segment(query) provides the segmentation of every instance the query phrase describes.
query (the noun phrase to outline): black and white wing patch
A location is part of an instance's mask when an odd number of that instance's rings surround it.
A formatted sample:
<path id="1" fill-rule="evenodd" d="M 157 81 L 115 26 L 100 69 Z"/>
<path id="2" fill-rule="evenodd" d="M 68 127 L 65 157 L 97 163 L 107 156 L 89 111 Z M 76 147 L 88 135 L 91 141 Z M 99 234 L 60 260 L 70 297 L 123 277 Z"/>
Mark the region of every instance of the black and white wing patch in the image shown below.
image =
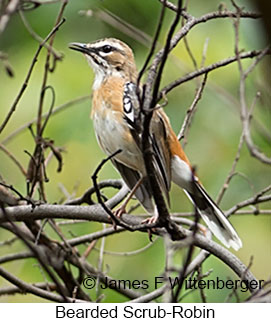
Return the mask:
<path id="1" fill-rule="evenodd" d="M 126 119 L 127 117 L 133 124 L 134 120 L 134 116 L 135 117 L 133 104 L 134 99 L 134 96 L 136 96 L 136 87 L 134 83 L 130 82 L 129 82 L 124 85 L 123 104 L 123 108 Z M 136 100 L 138 98 L 136 97 L 135 97 Z"/>
<path id="2" fill-rule="evenodd" d="M 123 106 L 124 116 L 125 119 L 131 127 L 136 128 L 139 123 L 137 119 L 139 118 L 139 103 L 136 91 L 136 84 L 135 84 L 131 82 L 127 82 L 124 86 L 123 102 Z"/>
<path id="3" fill-rule="evenodd" d="M 127 123 L 129 127 L 131 133 L 135 141 L 138 145 L 140 147 L 141 128 L 142 127 L 141 123 L 141 119 L 140 108 L 138 97 L 136 91 L 136 84 L 135 84 L 131 82 L 127 82 L 124 86 L 123 101 L 123 105 L 124 119 Z"/>

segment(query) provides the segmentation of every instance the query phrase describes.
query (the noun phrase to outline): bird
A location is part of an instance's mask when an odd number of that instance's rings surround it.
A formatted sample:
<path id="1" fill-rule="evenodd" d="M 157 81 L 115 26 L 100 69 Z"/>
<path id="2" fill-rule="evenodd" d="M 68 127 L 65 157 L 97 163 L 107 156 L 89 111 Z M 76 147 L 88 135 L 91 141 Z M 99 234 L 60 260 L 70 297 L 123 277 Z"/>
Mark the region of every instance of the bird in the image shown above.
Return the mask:
<path id="1" fill-rule="evenodd" d="M 94 73 L 94 80 L 92 88 L 92 106 L 91 115 L 97 140 L 101 148 L 107 156 L 112 156 L 115 152 L 120 151 L 110 159 L 130 190 L 129 198 L 134 195 L 149 214 L 153 214 L 148 223 L 155 223 L 158 217 L 158 213 L 154 201 L 145 166 L 141 142 L 142 124 L 137 88 L 138 73 L 133 52 L 129 46 L 121 40 L 113 38 L 104 38 L 88 43 L 81 43 L 75 42 L 69 44 L 70 49 L 83 53 Z M 223 212 L 208 194 L 197 176 L 194 176 L 191 164 L 170 124 L 169 119 L 161 106 L 154 109 L 150 127 L 150 141 L 154 154 L 154 167 L 158 182 L 164 194 L 168 197 L 172 181 L 183 189 L 213 234 L 227 247 L 237 250 L 242 247 L 242 242 L 237 233 Z M 120 217 L 124 212 L 129 199 L 115 213 Z"/>

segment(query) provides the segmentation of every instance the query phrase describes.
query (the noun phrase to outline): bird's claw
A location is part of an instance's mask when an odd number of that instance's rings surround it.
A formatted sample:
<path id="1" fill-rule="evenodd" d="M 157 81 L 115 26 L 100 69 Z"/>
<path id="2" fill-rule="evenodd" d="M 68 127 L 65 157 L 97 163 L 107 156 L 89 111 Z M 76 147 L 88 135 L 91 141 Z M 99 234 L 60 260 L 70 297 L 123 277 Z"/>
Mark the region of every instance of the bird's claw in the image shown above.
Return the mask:
<path id="1" fill-rule="evenodd" d="M 145 219 L 140 223 L 144 224 L 155 224 L 157 220 L 157 216 L 152 216 L 152 217 Z M 152 243 L 152 233 L 153 233 L 157 230 L 154 228 L 150 228 L 147 230 L 148 232 L 149 239 Z"/>
<path id="2" fill-rule="evenodd" d="M 122 216 L 122 215 L 126 213 L 126 209 L 125 206 L 120 206 L 120 207 L 116 209 L 113 213 L 116 217 L 120 219 Z"/>
<path id="3" fill-rule="evenodd" d="M 120 206 L 120 207 L 113 211 L 114 218 L 115 217 L 119 219 L 121 218 L 124 213 L 126 213 L 126 211 L 125 206 Z M 114 230 L 116 230 L 117 226 L 117 224 L 113 217 L 110 217 L 110 219 L 111 219 Z"/>

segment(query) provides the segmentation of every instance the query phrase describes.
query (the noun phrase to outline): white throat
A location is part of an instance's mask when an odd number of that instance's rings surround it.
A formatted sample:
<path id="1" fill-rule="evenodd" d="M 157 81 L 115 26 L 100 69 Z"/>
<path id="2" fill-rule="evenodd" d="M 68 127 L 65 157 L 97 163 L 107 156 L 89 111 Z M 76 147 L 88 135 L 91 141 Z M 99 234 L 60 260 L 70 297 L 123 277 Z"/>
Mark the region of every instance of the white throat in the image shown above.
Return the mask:
<path id="1" fill-rule="evenodd" d="M 95 73 L 95 77 L 94 81 L 93 86 L 92 85 L 93 90 L 97 90 L 101 85 L 103 81 L 105 76 L 104 72 L 103 72 L 100 70 L 96 70 Z"/>
<path id="2" fill-rule="evenodd" d="M 95 74 L 94 82 L 92 88 L 94 89 L 92 90 L 97 90 L 101 85 L 104 79 L 105 75 L 104 71 L 100 68 L 86 55 L 87 59 L 87 60 L 89 64 L 93 70 Z"/>

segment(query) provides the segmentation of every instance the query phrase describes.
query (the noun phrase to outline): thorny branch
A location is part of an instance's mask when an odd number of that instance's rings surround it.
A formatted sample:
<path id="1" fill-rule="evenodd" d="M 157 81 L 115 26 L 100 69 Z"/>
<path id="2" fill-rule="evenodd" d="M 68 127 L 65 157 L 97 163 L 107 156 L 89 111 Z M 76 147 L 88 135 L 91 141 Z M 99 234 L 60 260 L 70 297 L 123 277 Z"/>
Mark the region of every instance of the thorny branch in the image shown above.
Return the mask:
<path id="1" fill-rule="evenodd" d="M 34 284 L 27 283 L 15 275 L 0 267 L 0 275 L 11 283 L 10 287 L 0 288 L 0 296 L 21 293 L 30 293 L 44 299 L 56 302 L 83 302 L 93 300 L 82 288 L 82 280 L 88 275 L 95 277 L 101 282 L 114 281 L 115 277 L 110 277 L 107 268 L 103 270 L 104 255 L 119 256 L 138 255 L 153 246 L 149 243 L 135 251 L 109 252 L 106 248 L 105 239 L 110 236 L 121 235 L 126 231 L 139 231 L 145 235 L 154 225 L 142 224 L 142 217 L 124 214 L 121 220 L 112 216 L 111 209 L 118 205 L 127 195 L 128 189 L 121 180 L 97 181 L 97 175 L 106 161 L 102 161 L 92 176 L 94 186 L 86 190 L 80 197 L 69 198 L 62 204 L 53 205 L 30 199 L 34 192 L 36 183 L 40 182 L 40 193 L 44 202 L 43 184 L 46 179 L 44 149 L 49 147 L 62 166 L 62 158 L 60 152 L 50 140 L 43 138 L 44 128 L 53 115 L 89 98 L 90 96 L 81 97 L 54 108 L 54 91 L 47 83 L 49 73 L 55 70 L 55 62 L 63 57 L 53 46 L 54 37 L 64 21 L 62 17 L 68 1 L 51 0 L 45 1 L 26 1 L 18 8 L 19 1 L 10 0 L 0 16 L 0 34 L 4 31 L 13 14 L 18 10 L 26 29 L 39 44 L 24 82 L 0 128 L 0 134 L 11 119 L 27 87 L 39 55 L 43 47 L 47 49 L 37 117 L 7 135 L 0 143 L 0 148 L 19 169 L 23 177 L 27 175 L 23 164 L 9 149 L 7 145 L 23 131 L 36 125 L 36 133 L 32 130 L 36 147 L 31 158 L 37 169 L 29 196 L 25 196 L 11 185 L 7 184 L 1 176 L 0 197 L 0 228 L 9 234 L 0 244 L 1 249 L 18 241 L 24 242 L 25 248 L 15 253 L 7 253 L 0 257 L 1 265 L 33 258 L 37 260 L 43 277 L 50 275 L 51 280 Z M 183 266 L 177 265 L 170 261 L 163 272 L 165 277 L 171 276 L 183 278 L 194 275 L 199 279 L 207 277 L 210 272 L 204 273 L 201 266 L 210 255 L 216 257 L 235 272 L 239 278 L 249 281 L 257 280 L 250 270 L 250 264 L 246 265 L 228 250 L 210 240 L 210 232 L 200 224 L 194 212 L 182 213 L 192 219 L 182 218 L 173 213 L 170 217 L 161 192 L 157 188 L 155 175 L 152 168 L 152 154 L 148 145 L 149 128 L 153 110 L 158 102 L 175 88 L 193 79 L 203 76 L 179 133 L 179 139 L 186 139 L 193 120 L 193 116 L 206 87 L 207 75 L 220 68 L 236 62 L 240 73 L 240 103 L 242 130 L 236 155 L 225 182 L 218 195 L 217 202 L 220 203 L 227 190 L 242 156 L 241 150 L 245 143 L 250 151 L 260 162 L 270 164 L 270 158 L 260 151 L 251 138 L 250 124 L 254 110 L 254 104 L 249 109 L 246 87 L 246 80 L 257 65 L 266 55 L 270 55 L 270 46 L 262 50 L 241 51 L 239 47 L 239 23 L 241 19 L 259 19 L 260 15 L 234 6 L 235 11 L 223 9 L 195 17 L 188 13 L 187 4 L 182 9 L 182 0 L 176 5 L 166 0 L 158 0 L 162 6 L 157 28 L 149 54 L 140 73 L 138 84 L 144 73 L 148 75 L 143 86 L 143 94 L 141 101 L 144 113 L 145 123 L 143 138 L 146 153 L 145 158 L 151 179 L 154 198 L 159 210 L 160 221 L 152 234 L 167 241 L 166 255 L 172 260 L 176 252 L 185 247 L 189 251 Z M 186 41 L 190 32 L 194 27 L 212 20 L 228 18 L 234 22 L 235 38 L 235 55 L 205 66 L 196 62 L 190 47 L 185 43 L 190 56 L 193 60 L 195 70 L 160 88 L 161 81 L 169 54 L 182 40 Z M 60 3 L 60 8 L 54 27 L 43 41 L 25 18 L 23 11 L 33 10 L 41 5 Z M 261 205 L 271 201 L 271 187 L 267 186 L 251 197 L 234 205 L 225 212 L 226 216 L 234 214 L 265 214 L 270 216 L 271 210 L 267 208 L 259 209 Z M 168 286 L 165 282 L 162 287 L 156 290 L 130 290 L 120 287 L 113 288 L 116 292 L 132 302 L 151 302 L 168 293 Z M 168 8 L 176 15 L 167 34 L 164 48 L 155 53 L 159 38 L 163 31 L 163 21 Z M 101 12 L 93 14 L 118 28 L 125 23 L 117 16 L 107 11 Z M 75 227 L 83 223 L 91 224 L 103 223 L 103 229 L 86 234 L 77 235 Z M 267 283 L 265 289 L 252 293 L 249 301 L 262 301 L 271 298 Z M 51 106 L 48 113 L 43 113 L 45 93 L 49 88 L 52 92 L 53 97 Z M 185 299 L 187 294 L 182 292 L 182 284 L 167 298 L 176 301 Z M 89 259 L 98 249 L 99 253 L 98 266 L 91 265 Z M 109 188 L 119 191 L 112 197 L 108 199 L 104 192 Z M 243 66 L 243 59 L 253 59 L 246 71 Z M 207 231 L 205 237 L 196 230 L 198 226 Z M 124 29 L 129 33 L 136 31 L 126 24 Z M 94 301 L 100 301 L 104 296 L 98 292 Z M 71 227 L 68 239 L 64 226 Z M 112 222 L 112 217 L 116 227 L 104 227 Z M 53 229 L 57 239 L 53 239 L 49 233 Z M 201 294 L 202 301 L 208 301 L 207 295 Z M 176 31 L 181 16 L 182 20 L 181 27 Z M 99 203 L 92 197 L 96 193 Z M 196 247 L 201 248 L 200 252 L 196 254 Z M 203 51 L 203 62 L 207 51 Z M 104 244 L 97 247 L 101 240 Z M 177 240 L 174 244 L 170 238 Z"/>

